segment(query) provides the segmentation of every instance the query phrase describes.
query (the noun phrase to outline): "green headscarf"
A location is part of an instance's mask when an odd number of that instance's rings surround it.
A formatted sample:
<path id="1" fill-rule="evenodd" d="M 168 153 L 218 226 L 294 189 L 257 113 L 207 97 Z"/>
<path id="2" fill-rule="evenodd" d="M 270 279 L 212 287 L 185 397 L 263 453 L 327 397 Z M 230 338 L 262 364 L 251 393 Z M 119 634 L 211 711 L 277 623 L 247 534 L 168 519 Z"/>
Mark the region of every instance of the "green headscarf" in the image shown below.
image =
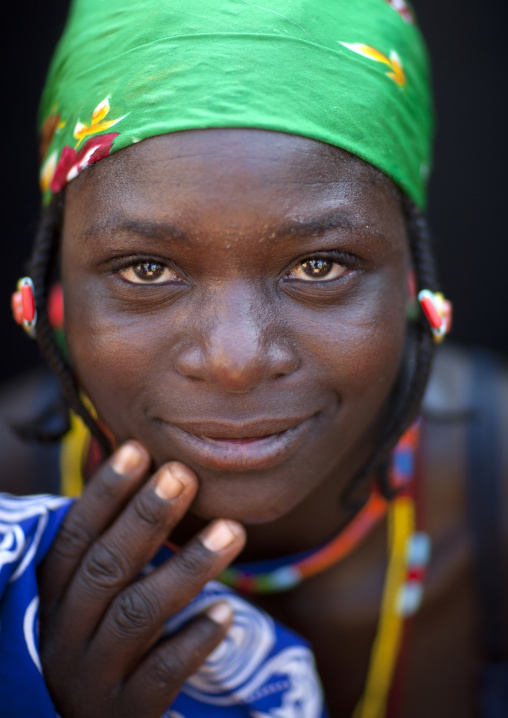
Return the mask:
<path id="1" fill-rule="evenodd" d="M 148 137 L 188 129 L 239 127 L 267 129 L 305 136 L 341 147 L 371 163 L 393 179 L 421 208 L 425 205 L 425 188 L 429 171 L 433 121 L 427 58 L 424 44 L 405 0 L 259 0 L 261 5 L 241 0 L 74 0 L 64 34 L 57 48 L 45 87 L 40 111 L 42 168 L 41 183 L 45 202 L 88 165 L 105 156 Z"/>

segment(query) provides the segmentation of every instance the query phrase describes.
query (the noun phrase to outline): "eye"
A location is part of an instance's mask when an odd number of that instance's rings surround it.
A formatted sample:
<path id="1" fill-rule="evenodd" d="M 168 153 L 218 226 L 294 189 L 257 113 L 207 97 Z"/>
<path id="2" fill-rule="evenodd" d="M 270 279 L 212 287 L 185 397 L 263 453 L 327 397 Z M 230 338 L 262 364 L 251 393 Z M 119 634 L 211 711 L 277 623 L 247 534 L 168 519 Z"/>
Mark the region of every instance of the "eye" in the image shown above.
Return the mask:
<path id="1" fill-rule="evenodd" d="M 151 260 L 145 261 L 138 261 L 122 268 L 120 268 L 115 272 L 124 280 L 133 284 L 160 284 L 173 281 L 181 281 L 181 277 L 170 267 L 162 263 Z"/>
<path id="2" fill-rule="evenodd" d="M 330 258 L 308 258 L 301 262 L 290 270 L 286 276 L 291 279 L 296 279 L 309 282 L 316 281 L 331 281 L 339 278 L 347 272 L 349 268 L 331 259 Z"/>

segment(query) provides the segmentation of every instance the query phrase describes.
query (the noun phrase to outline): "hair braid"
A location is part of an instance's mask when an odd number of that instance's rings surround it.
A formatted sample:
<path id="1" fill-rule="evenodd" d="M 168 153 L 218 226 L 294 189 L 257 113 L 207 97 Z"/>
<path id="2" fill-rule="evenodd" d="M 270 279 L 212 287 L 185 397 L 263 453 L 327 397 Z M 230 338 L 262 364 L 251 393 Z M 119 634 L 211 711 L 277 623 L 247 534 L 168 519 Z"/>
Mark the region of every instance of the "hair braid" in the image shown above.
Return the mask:
<path id="1" fill-rule="evenodd" d="M 63 212 L 63 198 L 61 194 L 55 196 L 51 204 L 43 212 L 36 236 L 30 262 L 30 275 L 34 284 L 35 298 L 37 313 L 36 337 L 43 355 L 59 379 L 64 397 L 72 411 L 83 420 L 97 441 L 104 455 L 111 453 L 111 444 L 81 399 L 78 385 L 71 369 L 55 338 L 53 329 L 50 325 L 47 306 L 49 292 L 59 252 Z"/>

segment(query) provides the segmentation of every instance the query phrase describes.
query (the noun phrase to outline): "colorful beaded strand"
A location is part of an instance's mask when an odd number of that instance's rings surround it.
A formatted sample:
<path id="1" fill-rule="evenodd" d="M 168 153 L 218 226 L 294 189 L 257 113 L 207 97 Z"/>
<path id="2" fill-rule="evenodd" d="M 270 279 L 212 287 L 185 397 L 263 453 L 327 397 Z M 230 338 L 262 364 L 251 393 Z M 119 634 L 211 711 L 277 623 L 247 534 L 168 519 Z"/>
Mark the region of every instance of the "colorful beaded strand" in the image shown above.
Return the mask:
<path id="1" fill-rule="evenodd" d="M 393 501 L 388 514 L 388 547 L 389 559 L 381 607 L 381 614 L 371 654 L 364 693 L 354 713 L 352 718 L 386 718 L 407 619 L 416 613 L 422 600 L 423 584 L 430 555 L 430 541 L 427 534 L 417 529 L 418 520 L 415 497 L 415 454 L 419 433 L 418 424 L 404 435 L 400 448 L 398 470 L 394 480 L 400 482 L 401 490 Z"/>

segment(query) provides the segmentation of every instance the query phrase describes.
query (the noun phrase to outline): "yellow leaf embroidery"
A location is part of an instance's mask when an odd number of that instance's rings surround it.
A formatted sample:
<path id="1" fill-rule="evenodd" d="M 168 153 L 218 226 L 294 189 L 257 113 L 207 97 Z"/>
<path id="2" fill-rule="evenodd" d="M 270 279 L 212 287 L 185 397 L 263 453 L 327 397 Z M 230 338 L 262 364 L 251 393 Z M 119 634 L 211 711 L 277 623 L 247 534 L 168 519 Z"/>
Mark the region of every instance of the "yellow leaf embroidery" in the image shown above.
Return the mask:
<path id="1" fill-rule="evenodd" d="M 92 114 L 92 124 L 97 124 L 105 118 L 109 112 L 110 108 L 109 97 L 106 97 L 95 109 Z"/>
<path id="2" fill-rule="evenodd" d="M 43 195 L 50 187 L 50 185 L 56 170 L 58 155 L 58 151 L 55 150 L 47 159 L 44 163 L 41 170 L 40 177 L 40 187 Z"/>
<path id="3" fill-rule="evenodd" d="M 115 120 L 104 120 L 110 110 L 109 95 L 97 105 L 92 114 L 90 125 L 77 121 L 74 131 L 74 136 L 78 141 L 76 145 L 76 149 L 85 138 L 86 137 L 107 130 L 119 122 L 124 119 L 125 115 Z"/>
<path id="4" fill-rule="evenodd" d="M 350 43 L 340 42 L 341 45 L 362 56 L 375 61 L 387 65 L 392 71 L 385 74 L 401 87 L 405 87 L 406 80 L 401 61 L 395 50 L 392 50 L 389 57 L 373 47 L 365 44 L 357 43 Z"/>

